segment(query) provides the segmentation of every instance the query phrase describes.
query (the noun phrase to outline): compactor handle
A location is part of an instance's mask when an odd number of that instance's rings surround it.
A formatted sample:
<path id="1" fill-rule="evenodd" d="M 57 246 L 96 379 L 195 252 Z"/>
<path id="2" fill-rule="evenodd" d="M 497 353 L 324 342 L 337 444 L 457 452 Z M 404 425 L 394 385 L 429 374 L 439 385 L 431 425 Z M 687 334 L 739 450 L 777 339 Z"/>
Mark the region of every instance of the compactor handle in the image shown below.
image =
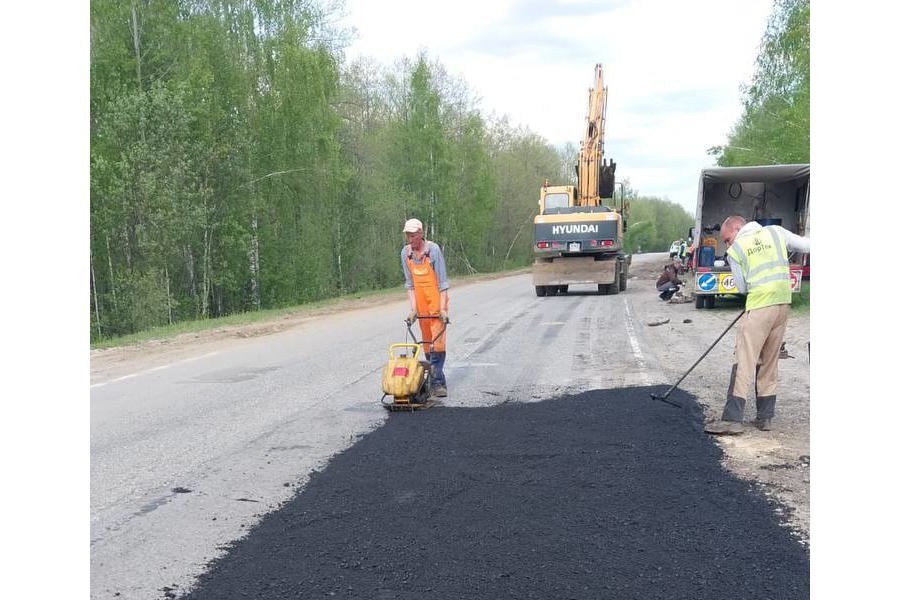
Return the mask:
<path id="1" fill-rule="evenodd" d="M 397 343 L 391 345 L 388 350 L 389 358 L 401 358 L 399 352 L 394 352 L 403 349 L 407 349 L 412 350 L 412 356 L 417 359 L 421 351 L 421 347 L 418 343 L 413 344 L 409 343 Z M 405 356 L 409 356 L 409 354 L 405 354 Z"/>
<path id="2" fill-rule="evenodd" d="M 412 329 L 413 322 L 408 319 L 403 319 L 407 327 L 409 335 L 416 343 L 422 343 L 416 337 Z M 431 343 L 433 343 L 445 333 L 446 327 L 450 322 L 449 318 L 444 322 L 444 326 Z M 417 315 L 417 319 L 441 319 L 441 317 L 437 315 Z"/>

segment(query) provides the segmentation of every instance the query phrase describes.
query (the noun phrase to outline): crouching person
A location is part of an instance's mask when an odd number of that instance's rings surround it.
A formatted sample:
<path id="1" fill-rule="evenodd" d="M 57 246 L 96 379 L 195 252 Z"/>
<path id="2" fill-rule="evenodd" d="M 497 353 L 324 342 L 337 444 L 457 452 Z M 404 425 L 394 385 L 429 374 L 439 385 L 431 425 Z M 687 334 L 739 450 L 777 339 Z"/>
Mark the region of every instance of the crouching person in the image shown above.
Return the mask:
<path id="1" fill-rule="evenodd" d="M 667 264 L 664 268 L 663 272 L 658 279 L 656 283 L 657 291 L 660 291 L 659 298 L 664 301 L 670 300 L 675 293 L 679 290 L 683 282 L 678 278 L 678 267 L 674 262 L 671 264 Z"/>

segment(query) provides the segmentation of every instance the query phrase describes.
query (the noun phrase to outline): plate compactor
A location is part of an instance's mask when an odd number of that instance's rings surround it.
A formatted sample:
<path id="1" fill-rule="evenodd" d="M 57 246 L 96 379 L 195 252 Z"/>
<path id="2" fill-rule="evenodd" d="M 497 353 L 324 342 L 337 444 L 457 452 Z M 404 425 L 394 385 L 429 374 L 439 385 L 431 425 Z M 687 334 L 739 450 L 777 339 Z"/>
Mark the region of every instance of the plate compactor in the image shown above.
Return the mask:
<path id="1" fill-rule="evenodd" d="M 431 396 L 430 384 L 432 377 L 431 366 L 424 349 L 424 343 L 417 340 L 412 328 L 412 321 L 404 320 L 413 343 L 397 343 L 390 346 L 388 351 L 389 359 L 382 372 L 383 395 L 381 399 L 382 404 L 388 411 L 411 411 L 428 408 L 434 405 L 434 400 Z M 418 319 L 441 318 L 434 316 L 419 316 Z M 436 337 L 435 341 L 446 331 L 446 325 Z"/>

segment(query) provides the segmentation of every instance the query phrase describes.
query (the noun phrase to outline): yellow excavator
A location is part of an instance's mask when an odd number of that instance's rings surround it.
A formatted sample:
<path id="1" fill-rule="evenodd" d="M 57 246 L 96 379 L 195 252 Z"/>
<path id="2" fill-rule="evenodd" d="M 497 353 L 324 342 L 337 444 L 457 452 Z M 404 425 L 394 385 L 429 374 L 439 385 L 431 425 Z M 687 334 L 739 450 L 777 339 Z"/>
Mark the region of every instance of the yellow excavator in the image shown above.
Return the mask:
<path id="1" fill-rule="evenodd" d="M 570 284 L 597 284 L 599 294 L 615 294 L 626 289 L 631 256 L 623 253 L 627 206 L 623 197 L 614 202 L 616 162 L 604 159 L 604 140 L 607 90 L 604 86 L 602 64 L 595 65 L 595 82 L 589 93 L 585 130 L 576 166 L 577 187 L 572 185 L 551 186 L 546 179 L 540 190 L 539 210 L 534 219 L 534 264 L 531 270 L 536 296 L 550 296 L 567 293 Z"/>

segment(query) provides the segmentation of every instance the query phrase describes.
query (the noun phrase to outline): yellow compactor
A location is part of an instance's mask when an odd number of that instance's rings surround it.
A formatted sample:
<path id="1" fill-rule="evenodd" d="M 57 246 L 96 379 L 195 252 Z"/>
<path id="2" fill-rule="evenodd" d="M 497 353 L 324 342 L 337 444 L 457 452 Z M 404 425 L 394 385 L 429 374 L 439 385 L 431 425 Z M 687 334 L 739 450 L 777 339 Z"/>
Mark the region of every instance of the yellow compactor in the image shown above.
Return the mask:
<path id="1" fill-rule="evenodd" d="M 382 394 L 381 403 L 388 411 L 412 411 L 431 407 L 434 403 L 430 390 L 431 374 L 431 367 L 423 348 L 424 344 L 416 339 L 409 322 L 405 321 L 409 335 L 414 343 L 394 343 L 388 349 L 389 360 L 382 370 Z M 443 335 L 446 329 L 443 329 L 435 339 Z M 418 318 L 438 318 L 421 316 Z"/>

